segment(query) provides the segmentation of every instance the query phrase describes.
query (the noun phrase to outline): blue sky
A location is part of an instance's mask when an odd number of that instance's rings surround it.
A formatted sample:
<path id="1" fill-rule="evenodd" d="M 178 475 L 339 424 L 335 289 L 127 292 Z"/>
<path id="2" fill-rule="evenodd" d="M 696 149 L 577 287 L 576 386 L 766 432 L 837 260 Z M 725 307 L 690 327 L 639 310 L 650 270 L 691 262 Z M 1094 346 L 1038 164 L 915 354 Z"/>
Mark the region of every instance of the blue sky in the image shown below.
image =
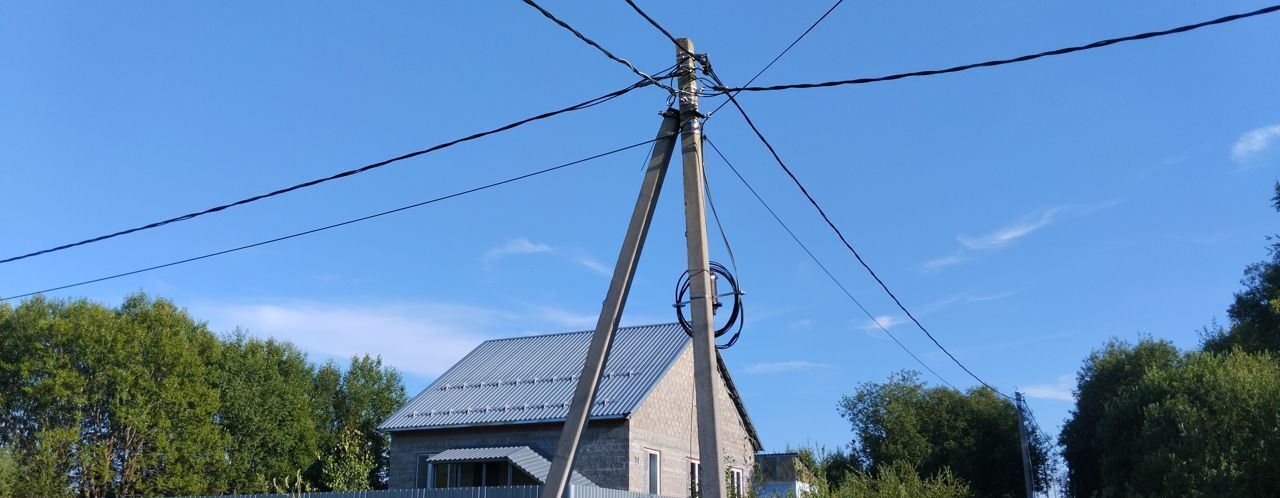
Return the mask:
<path id="1" fill-rule="evenodd" d="M 1194 348 L 1199 328 L 1224 315 L 1245 265 L 1260 259 L 1277 221 L 1268 201 L 1280 172 L 1280 100 L 1275 97 L 1280 16 L 1266 16 L 1187 34 L 999 68 L 855 87 L 742 95 L 743 105 L 864 256 L 945 345 L 980 376 L 1005 390 L 1024 389 L 1039 419 L 1053 432 L 1070 410 L 1070 382 L 1085 355 L 1108 339 L 1148 334 Z M 305 2 L 129 3 L 5 2 L 0 20 L 0 210 L 7 214 L 3 257 L 160 219 L 372 162 L 592 97 L 631 83 L 634 77 L 515 0 L 504 2 L 382 2 L 355 7 Z M 488 338 L 591 327 L 640 181 L 644 150 L 637 149 L 554 174 L 337 230 L 179 267 L 54 293 L 115 304 L 138 289 L 172 299 L 223 332 L 238 327 L 295 342 L 319 359 L 369 352 L 400 368 L 415 392 L 477 343 Z M 0 266 L 0 295 L 10 295 L 210 252 L 441 195 L 652 138 L 666 95 L 651 87 L 602 105 L 336 182 L 172 226 Z M 714 157 L 707 158 L 708 172 L 747 292 L 750 317 L 742 341 L 725 355 L 766 446 L 844 445 L 851 433 L 835 411 L 839 396 L 915 364 L 842 296 Z M 821 81 L 948 66 L 1179 25 L 1262 7 L 1263 2 L 847 2 L 758 82 L 764 84 Z M 842 248 L 734 113 L 728 108 L 706 131 L 811 247 L 892 332 L 950 382 L 974 384 L 911 326 Z M 690 36 L 731 84 L 749 78 L 830 5 L 824 2 L 701 2 L 682 19 L 680 2 L 642 2 L 678 36 Z M 681 207 L 674 174 L 651 231 L 624 323 L 671 322 L 670 293 L 684 260 Z M 673 63 L 674 49 L 621 2 L 549 1 L 544 5 L 617 53 L 654 72 Z M 728 260 L 713 241 L 713 260 Z"/>

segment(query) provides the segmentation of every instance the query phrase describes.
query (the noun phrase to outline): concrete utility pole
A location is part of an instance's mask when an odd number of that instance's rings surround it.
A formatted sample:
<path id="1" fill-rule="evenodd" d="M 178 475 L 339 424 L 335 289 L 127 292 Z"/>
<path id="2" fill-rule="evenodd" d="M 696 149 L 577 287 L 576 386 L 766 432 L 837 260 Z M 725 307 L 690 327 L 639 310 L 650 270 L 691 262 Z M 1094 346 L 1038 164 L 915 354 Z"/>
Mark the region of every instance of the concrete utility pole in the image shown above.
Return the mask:
<path id="1" fill-rule="evenodd" d="M 670 109 L 665 112 L 624 241 L 617 260 L 611 282 L 597 322 L 550 469 L 539 498 L 561 498 L 564 494 L 581 436 L 589 416 L 605 361 L 623 311 L 633 278 L 672 155 L 679 121 L 677 113 Z"/>
<path id="2" fill-rule="evenodd" d="M 1033 498 L 1034 494 L 1030 456 L 1026 430 L 1026 419 L 1024 411 L 1024 399 L 1020 392 L 1015 391 L 1015 404 L 1017 410 L 1021 448 L 1021 454 L 1024 471 L 1024 481 L 1026 489 L 1026 498 Z"/>
<path id="3" fill-rule="evenodd" d="M 694 47 L 690 39 L 677 39 L 677 67 L 680 72 L 679 101 L 688 265 L 690 284 L 690 304 L 695 375 L 695 388 L 697 408 L 697 423 L 701 472 L 699 479 L 700 498 L 720 498 L 725 496 L 725 472 L 721 451 L 721 439 L 717 418 L 716 403 L 719 386 L 717 355 L 713 330 L 713 293 L 707 243 L 701 123 L 698 111 L 698 84 L 696 75 L 697 63 L 692 56 Z"/>

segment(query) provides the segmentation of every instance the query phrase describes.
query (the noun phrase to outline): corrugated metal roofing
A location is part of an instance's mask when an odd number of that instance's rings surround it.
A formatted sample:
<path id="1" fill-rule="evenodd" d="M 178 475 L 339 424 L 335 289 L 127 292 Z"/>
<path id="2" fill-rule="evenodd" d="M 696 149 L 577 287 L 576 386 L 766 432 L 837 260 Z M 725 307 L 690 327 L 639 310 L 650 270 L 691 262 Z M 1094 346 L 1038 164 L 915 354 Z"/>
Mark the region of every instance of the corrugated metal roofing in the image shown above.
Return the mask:
<path id="1" fill-rule="evenodd" d="M 562 421 L 566 418 L 569 404 L 585 359 L 592 331 L 491 340 L 481 344 L 380 425 L 380 429 L 391 431 L 487 425 Z M 594 419 L 627 417 L 635 410 L 691 340 L 677 324 L 620 327 L 614 339 L 590 415 Z"/>
<path id="2" fill-rule="evenodd" d="M 450 449 L 430 457 L 427 461 L 434 462 L 450 462 L 504 459 L 508 460 L 535 478 L 544 483 L 550 468 L 551 462 L 527 446 L 517 446 L 513 447 L 475 448 Z M 580 475 L 576 471 L 571 473 L 569 484 L 583 486 L 596 486 L 593 482 Z"/>

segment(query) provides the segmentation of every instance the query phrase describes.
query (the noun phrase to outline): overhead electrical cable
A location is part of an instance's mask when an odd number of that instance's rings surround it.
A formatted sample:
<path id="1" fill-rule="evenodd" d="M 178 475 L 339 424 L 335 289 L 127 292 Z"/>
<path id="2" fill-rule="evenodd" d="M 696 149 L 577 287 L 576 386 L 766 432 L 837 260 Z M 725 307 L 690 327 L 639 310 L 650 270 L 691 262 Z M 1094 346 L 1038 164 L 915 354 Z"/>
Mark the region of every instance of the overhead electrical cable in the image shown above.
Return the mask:
<path id="1" fill-rule="evenodd" d="M 564 21 L 558 18 L 550 12 L 532 0 L 523 0 L 523 2 L 534 8 L 547 18 L 563 28 L 569 31 L 576 37 L 585 43 L 596 49 L 608 58 L 622 64 L 628 68 L 634 73 L 640 76 L 651 84 L 664 89 L 671 93 L 677 93 L 675 89 L 667 85 L 662 84 L 653 77 L 641 71 L 626 59 L 617 56 Z"/>
<path id="2" fill-rule="evenodd" d="M 842 4 L 844 0 L 838 0 L 828 9 L 773 59 L 744 84 L 742 86 L 749 86 L 753 83 L 784 56 L 812 31 L 838 7 Z M 707 117 L 704 121 L 708 120 L 728 103 L 727 99 L 714 108 L 711 112 L 707 113 Z M 735 91 L 734 94 L 739 93 Z"/>
<path id="3" fill-rule="evenodd" d="M 765 137 L 736 99 L 733 94 L 725 94 L 757 137 L 768 150 L 777 163 L 821 216 L 825 222 L 859 263 L 915 325 L 943 352 L 964 371 L 981 384 L 1008 399 L 1013 399 L 979 377 L 945 348 L 902 302 L 856 250 L 808 190 L 785 163 L 772 145 Z M 721 81 L 710 68 L 710 63 L 703 65 L 710 77 L 719 82 Z"/>
<path id="4" fill-rule="evenodd" d="M 105 240 L 174 223 L 188 220 L 234 207 L 250 203 L 354 175 L 477 139 L 561 114 L 588 108 L 608 101 L 637 89 L 652 84 L 645 79 L 621 89 L 566 107 L 519 120 L 490 130 L 477 133 L 426 148 L 320 178 L 183 215 L 70 243 L 15 256 L 0 259 L 0 264 L 7 263 Z"/>
<path id="5" fill-rule="evenodd" d="M 959 390 L 956 386 L 949 382 L 934 370 L 913 352 L 883 325 L 843 284 L 817 257 L 808 247 L 780 217 L 738 170 L 717 147 L 706 134 L 702 134 L 705 141 L 716 154 L 735 175 L 765 209 L 792 239 L 844 294 L 849 299 L 882 331 L 900 348 L 924 368 L 949 387 Z"/>
<path id="6" fill-rule="evenodd" d="M 1045 57 L 1062 55 L 1104 47 L 1124 42 L 1148 39 L 1186 32 L 1202 28 L 1280 11 L 1280 5 L 1273 5 L 1261 9 L 1170 29 L 1102 40 L 1082 45 L 1057 49 L 1005 59 L 1000 59 L 957 66 L 944 69 L 916 71 L 891 75 L 814 83 L 791 84 L 757 87 L 745 86 L 741 87 L 727 87 L 721 84 L 711 89 L 733 94 L 744 91 L 751 92 L 816 88 L 873 83 L 915 77 L 954 73 L 978 68 L 991 67 L 1028 61 Z"/>
<path id="7" fill-rule="evenodd" d="M 241 246 L 193 257 L 102 277 L 1 298 L 0 302 L 105 281 L 218 256 L 303 236 L 392 214 L 485 190 L 537 176 L 646 145 L 671 136 L 665 135 L 653 139 L 625 146 L 584 158 L 499 181 L 400 207 L 316 228 Z"/>

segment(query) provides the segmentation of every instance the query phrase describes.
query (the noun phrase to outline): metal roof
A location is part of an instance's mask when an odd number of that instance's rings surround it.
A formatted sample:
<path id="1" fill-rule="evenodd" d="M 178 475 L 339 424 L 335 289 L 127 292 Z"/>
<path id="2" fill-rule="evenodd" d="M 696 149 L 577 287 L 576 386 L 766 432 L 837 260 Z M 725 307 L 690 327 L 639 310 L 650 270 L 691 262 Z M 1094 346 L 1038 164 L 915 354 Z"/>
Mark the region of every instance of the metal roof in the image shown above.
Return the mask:
<path id="1" fill-rule="evenodd" d="M 512 447 L 450 449 L 428 458 L 429 462 L 451 462 L 506 459 L 535 478 L 544 483 L 550 468 L 551 462 L 527 446 L 516 446 Z M 569 484 L 583 486 L 596 486 L 593 482 L 580 475 L 576 471 L 571 473 Z"/>
<path id="2" fill-rule="evenodd" d="M 380 425 L 381 430 L 392 431 L 563 421 L 584 362 L 592 331 L 492 340 L 483 342 Z M 691 340 L 677 323 L 619 328 L 612 345 L 590 414 L 591 419 L 624 418 L 634 412 Z"/>

